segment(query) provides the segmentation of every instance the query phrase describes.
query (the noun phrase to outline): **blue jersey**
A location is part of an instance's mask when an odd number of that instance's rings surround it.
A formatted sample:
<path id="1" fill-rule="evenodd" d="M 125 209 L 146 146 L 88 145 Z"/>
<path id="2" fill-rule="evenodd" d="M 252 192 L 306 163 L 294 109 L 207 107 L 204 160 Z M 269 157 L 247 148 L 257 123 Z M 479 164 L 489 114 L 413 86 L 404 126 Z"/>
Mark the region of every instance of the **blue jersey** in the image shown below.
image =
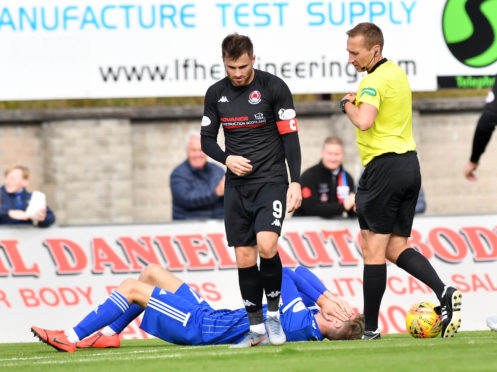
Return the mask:
<path id="1" fill-rule="evenodd" d="M 185 283 L 174 293 L 156 287 L 153 292 L 145 311 L 141 327 L 146 332 L 164 340 L 175 344 L 196 345 L 225 344 L 239 342 L 249 330 L 249 322 L 245 308 L 228 311 L 228 309 L 215 310 L 190 287 Z M 284 268 L 282 284 L 282 305 L 280 309 L 282 325 L 288 341 L 299 341 L 322 340 L 323 337 L 317 326 L 314 316 L 317 310 L 310 305 L 316 305 L 303 293 L 299 292 L 291 275 Z M 265 319 L 267 307 L 263 306 L 263 311 Z"/>
<path id="2" fill-rule="evenodd" d="M 314 316 L 318 311 L 314 301 L 316 300 L 311 298 L 304 292 L 300 292 L 297 288 L 297 281 L 302 279 L 289 269 L 284 268 L 281 292 L 281 296 L 282 304 L 280 308 L 282 326 L 286 335 L 287 341 L 320 341 L 324 338 L 318 327 Z"/>
<path id="3" fill-rule="evenodd" d="M 228 310 L 228 309 L 215 310 L 190 287 L 185 283 L 174 293 L 156 287 L 145 310 L 144 316 L 140 327 L 148 333 L 171 343 L 189 345 L 202 345 L 236 343 L 242 339 L 249 329 L 249 322 L 245 309 Z"/>

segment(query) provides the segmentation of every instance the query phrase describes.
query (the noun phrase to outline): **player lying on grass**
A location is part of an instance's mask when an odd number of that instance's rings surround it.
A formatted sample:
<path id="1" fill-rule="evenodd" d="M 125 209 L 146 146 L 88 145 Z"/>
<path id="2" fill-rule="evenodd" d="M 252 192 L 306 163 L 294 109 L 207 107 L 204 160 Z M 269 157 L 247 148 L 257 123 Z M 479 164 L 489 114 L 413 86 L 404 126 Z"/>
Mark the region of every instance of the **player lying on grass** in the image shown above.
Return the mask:
<path id="1" fill-rule="evenodd" d="M 140 327 L 148 333 L 171 343 L 187 345 L 236 344 L 232 347 L 241 347 L 256 346 L 239 343 L 249 331 L 249 322 L 245 308 L 233 310 L 215 310 L 190 287 L 175 276 L 158 265 L 149 265 L 137 279 L 127 279 L 114 291 L 108 299 L 73 328 L 63 331 L 48 330 L 33 326 L 31 330 L 39 339 L 60 351 L 74 352 L 76 348 L 95 347 L 116 347 L 120 346 L 119 333 L 145 309 L 145 313 Z M 332 295 L 311 271 L 303 267 L 298 267 L 295 271 L 285 268 L 283 274 L 281 297 L 282 303 L 280 309 L 282 325 L 288 341 L 298 341 L 360 339 L 364 329 L 364 317 L 360 314 L 355 314 L 347 302 Z M 265 336 L 258 344 L 268 344 L 268 340 Z"/>

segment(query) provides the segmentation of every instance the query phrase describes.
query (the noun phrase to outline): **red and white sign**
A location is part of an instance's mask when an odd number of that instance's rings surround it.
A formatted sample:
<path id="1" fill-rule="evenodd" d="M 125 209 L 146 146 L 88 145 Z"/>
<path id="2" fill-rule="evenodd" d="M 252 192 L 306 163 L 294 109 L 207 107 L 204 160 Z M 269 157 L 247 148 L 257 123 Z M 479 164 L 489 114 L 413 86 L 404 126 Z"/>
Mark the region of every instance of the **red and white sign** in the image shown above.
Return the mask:
<path id="1" fill-rule="evenodd" d="M 51 329 L 63 329 L 72 327 L 90 311 L 106 299 L 110 292 L 124 279 L 137 276 L 150 263 L 155 263 L 167 268 L 192 286 L 216 308 L 242 308 L 233 248 L 226 246 L 223 223 L 219 221 L 162 224 L 71 227 L 54 227 L 47 229 L 19 228 L 0 228 L 0 309 L 3 320 L 0 324 L 0 342 L 34 341 L 28 329 L 33 325 Z M 420 250 L 430 261 L 446 284 L 457 286 L 463 294 L 462 323 L 461 330 L 474 330 L 485 329 L 485 318 L 497 314 L 497 273 L 494 266 L 497 256 L 497 232 L 495 227 L 496 215 L 440 217 L 416 217 L 410 245 Z M 342 296 L 358 310 L 362 310 L 362 276 L 363 264 L 359 247 L 359 228 L 356 220 L 324 220 L 316 218 L 290 218 L 285 221 L 279 249 L 284 266 L 293 267 L 300 265 L 310 267 L 333 293 Z M 383 333 L 405 332 L 404 315 L 411 305 L 420 301 L 438 302 L 431 290 L 394 265 L 389 263 L 387 289 L 382 303 L 380 323 Z M 135 321 L 123 334 L 123 338 L 144 338 L 150 337 L 138 328 L 139 321 Z"/>

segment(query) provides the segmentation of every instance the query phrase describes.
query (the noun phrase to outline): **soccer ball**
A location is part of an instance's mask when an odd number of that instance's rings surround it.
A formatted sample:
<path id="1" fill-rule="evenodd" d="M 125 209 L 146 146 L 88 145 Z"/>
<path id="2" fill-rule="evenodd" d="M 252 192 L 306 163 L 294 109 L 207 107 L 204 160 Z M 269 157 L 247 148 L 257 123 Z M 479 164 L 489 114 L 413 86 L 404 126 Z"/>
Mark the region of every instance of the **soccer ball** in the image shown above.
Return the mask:
<path id="1" fill-rule="evenodd" d="M 440 315 L 435 310 L 435 305 L 429 302 L 421 302 L 413 305 L 406 314 L 406 324 L 407 330 L 414 338 L 430 338 L 438 336 L 442 328 L 442 323 Z"/>

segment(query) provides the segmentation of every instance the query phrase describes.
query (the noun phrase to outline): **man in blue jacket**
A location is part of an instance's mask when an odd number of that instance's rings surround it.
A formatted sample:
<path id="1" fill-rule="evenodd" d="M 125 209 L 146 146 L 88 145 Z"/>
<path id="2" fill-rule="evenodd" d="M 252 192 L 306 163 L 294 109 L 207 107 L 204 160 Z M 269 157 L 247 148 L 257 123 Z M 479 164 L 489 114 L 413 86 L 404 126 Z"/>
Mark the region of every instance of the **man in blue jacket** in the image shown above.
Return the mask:
<path id="1" fill-rule="evenodd" d="M 188 136 L 187 153 L 187 159 L 174 169 L 170 177 L 170 182 L 173 200 L 173 220 L 198 219 L 220 219 L 224 218 L 223 200 L 224 192 L 224 170 L 220 167 L 214 164 L 207 162 L 206 155 L 201 151 L 200 135 L 195 132 Z"/>
<path id="2" fill-rule="evenodd" d="M 33 224 L 39 227 L 47 227 L 54 223 L 55 217 L 49 207 L 42 207 L 32 215 L 26 213 L 32 194 L 26 191 L 29 181 L 29 170 L 26 166 L 18 166 L 9 167 L 5 172 L 5 179 L 4 184 L 0 189 L 1 194 L 0 223 L 2 225 L 6 224 L 10 225 L 19 224 Z"/>

